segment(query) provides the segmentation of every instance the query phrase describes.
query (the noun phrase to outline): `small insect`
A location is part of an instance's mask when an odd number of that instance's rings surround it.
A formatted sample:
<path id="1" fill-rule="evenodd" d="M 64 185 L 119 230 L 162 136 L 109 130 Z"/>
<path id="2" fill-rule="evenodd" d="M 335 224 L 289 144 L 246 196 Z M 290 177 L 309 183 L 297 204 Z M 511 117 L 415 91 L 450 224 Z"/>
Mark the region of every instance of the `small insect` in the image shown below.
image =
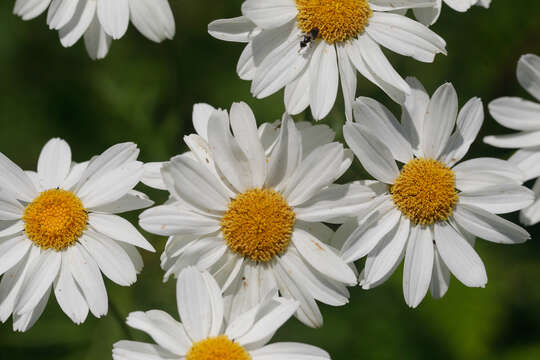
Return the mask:
<path id="1" fill-rule="evenodd" d="M 300 42 L 300 49 L 302 49 L 309 45 L 310 43 L 316 39 L 319 33 L 319 29 L 317 28 L 312 28 L 314 29 L 310 30 L 308 34 L 304 35 L 301 41 Z"/>

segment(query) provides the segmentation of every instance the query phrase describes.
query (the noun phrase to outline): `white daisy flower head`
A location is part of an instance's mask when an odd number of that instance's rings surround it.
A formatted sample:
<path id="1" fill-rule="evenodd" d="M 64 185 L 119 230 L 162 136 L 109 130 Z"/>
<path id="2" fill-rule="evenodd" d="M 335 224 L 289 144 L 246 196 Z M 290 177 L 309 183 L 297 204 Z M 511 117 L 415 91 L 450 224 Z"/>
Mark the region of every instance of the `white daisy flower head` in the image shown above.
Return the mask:
<path id="1" fill-rule="evenodd" d="M 0 152 L 0 234 L 0 273 L 3 277 L 0 283 L 0 321 L 5 322 L 12 314 L 14 330 L 26 331 L 39 319 L 53 290 L 61 309 L 77 324 L 84 322 L 89 311 L 97 317 L 106 315 L 108 307 L 107 294 L 101 273 L 121 286 L 128 286 L 134 283 L 143 265 L 136 246 L 154 252 L 152 247 L 130 222 L 115 214 L 147 207 L 153 204 L 143 193 L 132 190 L 141 178 L 143 170 L 142 163 L 136 160 L 139 152 L 135 144 L 130 143 L 118 144 L 88 162 L 78 164 L 72 163 L 70 146 L 62 139 L 52 139 L 44 146 L 39 157 L 37 172 L 24 171 Z"/>
<path id="2" fill-rule="evenodd" d="M 209 119 L 213 112 L 217 110 L 211 105 L 204 103 L 199 103 L 194 105 L 192 115 L 192 121 L 196 134 L 183 137 L 190 150 L 183 155 L 194 159 L 206 162 L 213 162 L 212 156 L 208 146 L 208 141 L 207 128 Z M 294 123 L 300 134 L 302 147 L 302 156 L 305 157 L 313 150 L 319 146 L 332 142 L 335 138 L 335 133 L 329 126 L 322 124 L 315 125 L 311 122 L 303 121 Z M 257 128 L 257 133 L 267 155 L 271 152 L 278 138 L 281 125 L 281 119 L 270 123 L 266 122 Z M 168 190 L 161 176 L 161 167 L 167 162 L 150 162 L 144 164 L 145 171 L 141 181 L 146 185 L 153 188 L 163 190 Z"/>
<path id="3" fill-rule="evenodd" d="M 372 211 L 367 215 L 343 225 L 336 233 L 335 243 L 343 243 L 342 256 L 347 261 L 354 261 L 367 256 L 365 266 L 360 276 L 360 285 L 367 290 L 384 282 L 393 272 L 404 257 L 403 290 L 406 303 L 412 307 L 418 306 L 430 288 L 433 297 L 441 298 L 448 289 L 451 273 L 467 287 L 484 287 L 487 282 L 487 275 L 482 261 L 473 248 L 475 237 L 498 243 L 513 244 L 525 242 L 531 237 L 524 229 L 497 215 L 520 210 L 532 203 L 534 194 L 522 185 L 523 173 L 510 162 L 493 158 L 478 158 L 461 162 L 478 133 L 483 121 L 483 107 L 480 99 L 474 98 L 467 102 L 458 113 L 458 97 L 450 82 L 439 87 L 430 99 L 424 88 L 416 79 L 409 78 L 413 92 L 404 105 L 401 124 L 382 104 L 368 98 L 359 98 L 354 104 L 354 116 L 362 122 L 349 122 L 344 127 L 344 138 L 369 174 L 378 181 L 371 186 L 379 192 L 372 204 Z M 396 161 L 405 165 L 399 167 Z"/>
<path id="4" fill-rule="evenodd" d="M 510 129 L 519 131 L 518 133 L 485 137 L 484 142 L 493 146 L 504 148 L 519 148 L 517 152 L 508 160 L 521 169 L 525 175 L 525 181 L 536 179 L 533 189 L 537 200 L 529 207 L 522 210 L 520 214 L 520 221 L 526 225 L 534 225 L 540 221 L 540 179 L 540 108 L 540 92 L 540 57 L 529 53 L 520 58 L 517 69 L 517 78 L 522 87 L 535 98 L 536 102 L 516 97 L 505 97 L 494 100 L 489 105 L 490 114 L 498 123 Z"/>
<path id="5" fill-rule="evenodd" d="M 265 98 L 285 87 L 284 100 L 287 112 L 294 115 L 310 106 L 313 117 L 317 120 L 324 118 L 332 108 L 337 97 L 339 78 L 341 82 L 347 118 L 352 116 L 350 105 L 354 99 L 357 86 L 356 71 L 378 86 L 395 101 L 402 103 L 410 92 L 409 86 L 391 65 L 382 51 L 380 45 L 400 54 L 412 57 L 423 62 L 433 62 L 436 53 L 446 53 L 444 40 L 423 25 L 400 14 L 393 13 L 394 10 L 433 5 L 433 0 L 283 0 L 247 0 L 242 4 L 242 17 L 214 21 L 209 26 L 209 33 L 216 38 L 228 41 L 248 43 L 238 61 L 237 71 L 241 79 L 252 81 L 251 92 L 257 98 Z"/>
<path id="6" fill-rule="evenodd" d="M 299 359 L 322 360 L 330 359 L 328 353 L 317 347 L 300 343 L 275 343 L 267 345 L 273 335 L 294 313 L 299 302 L 276 296 L 277 291 L 271 291 L 258 303 L 236 319 L 228 322 L 224 317 L 226 299 L 222 297 L 221 291 L 215 279 L 207 272 L 201 272 L 192 266 L 181 271 L 177 285 L 177 294 L 178 310 L 182 323 L 177 321 L 167 313 L 159 310 L 131 313 L 126 321 L 129 326 L 146 332 L 157 344 L 152 344 L 133 341 L 118 341 L 113 348 L 113 360 L 145 359 L 162 360 L 178 359 L 193 360 L 216 360 L 220 359 L 249 360 L 280 360 Z"/>
<path id="7" fill-rule="evenodd" d="M 472 6 L 481 6 L 485 8 L 489 8 L 491 4 L 491 0 L 436 0 L 432 7 L 414 8 L 413 12 L 417 20 L 424 24 L 428 26 L 433 25 L 438 19 L 440 15 L 442 8 L 443 2 L 448 6 L 454 10 L 460 12 L 465 12 L 469 10 Z"/>
<path id="8" fill-rule="evenodd" d="M 285 113 L 280 126 L 278 135 L 268 153 L 258 132 L 254 115 L 246 103 L 234 103 L 229 114 L 223 110 L 213 111 L 203 132 L 207 134 L 208 141 L 189 142 L 198 144 L 202 150 L 175 157 L 161 168 L 163 180 L 172 197 L 167 204 L 146 210 L 140 217 L 140 225 L 149 232 L 170 237 L 162 259 L 162 267 L 166 269 L 165 280 L 172 274 L 177 276 L 185 266 L 194 265 L 215 275 L 227 299 L 227 316 L 234 318 L 259 302 L 269 289 L 278 288 L 282 296 L 293 298 L 301 303 L 296 315 L 304 323 L 313 327 L 322 326 L 322 317 L 315 300 L 336 306 L 343 305 L 349 301 L 346 286 L 356 284 L 356 273 L 339 257 L 337 249 L 328 242 L 333 231 L 321 222 L 342 222 L 344 217 L 352 216 L 368 203 L 375 195 L 371 189 L 361 184 L 339 185 L 333 183 L 351 166 L 352 153 L 336 142 L 324 143 L 314 148 L 304 157 L 301 134 L 290 117 Z M 192 154 L 204 154 L 194 160 Z"/>
<path id="9" fill-rule="evenodd" d="M 58 30 L 61 44 L 65 47 L 72 47 L 83 35 L 87 52 L 92 59 L 102 59 L 107 55 L 113 39 L 120 39 L 126 33 L 130 20 L 137 29 L 146 37 L 155 42 L 160 42 L 166 39 L 173 39 L 175 32 L 175 24 L 173 14 L 168 0 L 17 0 L 13 12 L 25 20 L 29 20 L 38 16 L 48 8 L 47 23 L 51 29 Z"/>

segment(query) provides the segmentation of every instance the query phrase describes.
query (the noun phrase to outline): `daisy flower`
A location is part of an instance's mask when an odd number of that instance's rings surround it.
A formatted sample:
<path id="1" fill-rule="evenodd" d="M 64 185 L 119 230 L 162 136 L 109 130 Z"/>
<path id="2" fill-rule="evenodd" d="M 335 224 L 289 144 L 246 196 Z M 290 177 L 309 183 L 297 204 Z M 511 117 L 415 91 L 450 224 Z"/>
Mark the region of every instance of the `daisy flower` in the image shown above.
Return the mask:
<path id="1" fill-rule="evenodd" d="M 540 221 L 540 200 L 538 196 L 540 192 L 540 142 L 540 103 L 534 102 L 516 97 L 504 97 L 492 101 L 489 105 L 490 114 L 500 124 L 508 128 L 520 131 L 514 134 L 484 137 L 484 142 L 493 146 L 504 148 L 518 148 L 520 149 L 508 160 L 521 169 L 525 175 L 525 181 L 537 178 L 533 188 L 536 196 L 536 200 L 533 205 L 521 211 L 520 216 L 521 222 L 527 225 L 534 225 Z M 520 58 L 517 69 L 517 78 L 522 87 L 530 93 L 536 100 L 540 102 L 540 57 L 528 53 Z"/>
<path id="2" fill-rule="evenodd" d="M 403 290 L 406 303 L 411 307 L 419 306 L 429 287 L 434 298 L 442 297 L 447 291 L 451 273 L 467 287 L 484 287 L 487 282 L 486 272 L 482 261 L 473 248 L 475 237 L 498 243 L 513 244 L 525 242 L 530 236 L 524 229 L 496 215 L 516 211 L 530 205 L 534 197 L 530 190 L 522 186 L 523 176 L 520 170 L 509 162 L 493 158 L 478 158 L 461 162 L 478 133 L 483 121 L 483 107 L 480 99 L 474 98 L 467 102 L 459 112 L 457 95 L 450 82 L 439 87 L 430 99 L 423 87 L 416 79 L 408 79 L 413 91 L 404 105 L 401 124 L 383 105 L 369 98 L 359 98 L 354 104 L 354 116 L 362 122 L 349 122 L 344 127 L 344 136 L 347 143 L 365 168 L 378 182 L 371 185 L 378 190 L 378 197 L 373 201 L 371 213 L 345 225 L 337 231 L 335 242 L 343 243 L 342 256 L 348 262 L 367 256 L 364 269 L 360 276 L 360 285 L 365 289 L 372 288 L 386 281 L 404 257 Z M 404 164 L 400 169 L 395 161 Z"/>
<path id="3" fill-rule="evenodd" d="M 140 225 L 149 232 L 170 237 L 165 252 L 162 265 L 167 271 L 165 278 L 172 274 L 177 276 L 185 266 L 195 265 L 202 270 L 207 269 L 218 280 L 227 300 L 227 316 L 234 318 L 259 302 L 269 289 L 278 288 L 282 295 L 300 301 L 300 306 L 296 315 L 303 323 L 314 327 L 322 325 L 322 317 L 315 300 L 336 306 L 343 305 L 349 301 L 346 286 L 356 284 L 356 274 L 338 255 L 338 251 L 328 242 L 333 232 L 320 221 L 338 222 L 356 212 L 376 195 L 371 189 L 361 184 L 339 185 L 333 183 L 350 167 L 352 154 L 344 150 L 341 144 L 333 142 L 320 145 L 304 156 L 301 136 L 290 116 L 284 114 L 277 139 L 268 154 L 258 133 L 254 115 L 246 103 L 234 103 L 229 114 L 222 110 L 213 110 L 203 131 L 209 141 L 200 140 L 202 154 L 210 153 L 194 160 L 190 154 L 177 156 L 161 167 L 162 178 L 171 197 L 167 204 L 149 209 L 140 215 Z"/>
<path id="4" fill-rule="evenodd" d="M 29 20 L 38 16 L 48 8 L 47 23 L 51 29 L 58 30 L 61 44 L 65 47 L 73 46 L 83 35 L 87 52 L 92 59 L 101 59 L 106 56 L 110 48 L 112 39 L 120 39 L 126 33 L 130 20 L 143 35 L 154 42 L 160 42 L 166 39 L 173 39 L 175 32 L 174 18 L 168 0 L 17 0 L 13 12 L 25 20 Z"/>
<path id="5" fill-rule="evenodd" d="M 428 26 L 433 25 L 438 19 L 440 15 L 443 1 L 451 8 L 456 11 L 461 12 L 465 12 L 469 10 L 473 5 L 481 6 L 485 8 L 489 8 L 492 0 L 436 0 L 432 7 L 428 7 L 418 8 L 413 9 L 414 14 L 417 20 L 424 24 Z"/>
<path id="6" fill-rule="evenodd" d="M 177 294 L 178 310 L 182 323 L 177 321 L 167 313 L 159 310 L 153 310 L 145 312 L 132 312 L 127 319 L 127 324 L 136 329 L 144 331 L 157 343 L 153 344 L 131 341 L 120 341 L 113 345 L 113 360 L 145 359 L 160 360 L 182 359 L 191 360 L 225 359 L 244 360 L 285 360 L 296 359 L 325 360 L 330 359 L 328 353 L 317 347 L 300 343 L 275 343 L 267 345 L 274 333 L 291 317 L 298 307 L 298 302 L 275 296 L 276 291 L 269 291 L 262 300 L 241 316 L 229 322 L 224 319 L 225 303 L 218 285 L 208 272 L 201 273 L 193 267 L 187 267 L 180 275 L 177 285 Z"/>
<path id="7" fill-rule="evenodd" d="M 238 61 L 237 71 L 241 79 L 252 81 L 251 92 L 257 98 L 265 98 L 285 87 L 284 100 L 287 112 L 294 115 L 310 106 L 313 117 L 317 120 L 324 118 L 332 109 L 337 95 L 339 78 L 341 82 L 347 117 L 351 116 L 350 104 L 354 101 L 357 84 L 356 71 L 378 86 L 396 102 L 402 103 L 410 92 L 409 86 L 394 69 L 382 51 L 380 45 L 402 55 L 409 56 L 423 62 L 433 62 L 436 53 L 446 53 L 444 40 L 423 25 L 400 14 L 392 13 L 393 10 L 433 5 L 433 0 L 403 0 L 399 1 L 385 0 L 246 0 L 242 6 L 242 17 L 218 20 L 209 24 L 209 33 L 216 38 L 228 41 L 248 43 Z"/>
<path id="8" fill-rule="evenodd" d="M 106 315 L 108 307 L 107 294 L 101 273 L 121 286 L 128 286 L 134 283 L 143 265 L 141 257 L 135 246 L 151 251 L 155 250 L 128 221 L 115 214 L 151 206 L 152 202 L 144 194 L 131 190 L 138 183 L 143 171 L 142 162 L 136 161 L 139 151 L 134 143 L 117 144 L 88 162 L 78 164 L 72 163 L 70 146 L 62 139 L 52 139 L 44 146 L 39 157 L 37 172 L 25 172 L 0 152 L 0 160 L 0 273 L 0 321 L 5 322 L 12 314 L 14 331 L 27 331 L 42 314 L 52 290 L 62 310 L 77 324 L 84 322 L 89 311 L 97 317 Z"/>

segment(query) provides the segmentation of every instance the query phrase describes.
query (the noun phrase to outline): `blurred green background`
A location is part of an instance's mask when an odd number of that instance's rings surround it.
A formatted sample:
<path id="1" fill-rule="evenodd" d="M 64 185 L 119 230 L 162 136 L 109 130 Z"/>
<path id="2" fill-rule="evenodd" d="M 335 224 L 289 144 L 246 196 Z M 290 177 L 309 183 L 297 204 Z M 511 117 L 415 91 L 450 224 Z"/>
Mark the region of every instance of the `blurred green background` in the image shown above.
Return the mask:
<path id="1" fill-rule="evenodd" d="M 191 113 L 193 103 L 205 102 L 227 109 L 233 101 L 244 100 L 252 106 L 259 122 L 276 120 L 283 113 L 282 92 L 263 100 L 255 100 L 249 95 L 249 83 L 236 78 L 235 66 L 243 46 L 216 40 L 207 35 L 207 24 L 214 19 L 238 16 L 241 0 L 217 1 L 171 1 L 177 28 L 175 40 L 155 45 L 131 27 L 124 39 L 115 42 L 106 60 L 95 62 L 89 60 L 81 40 L 74 48 L 62 49 L 56 32 L 47 30 L 44 15 L 26 23 L 11 14 L 14 1 L 0 1 L 0 150 L 25 169 L 35 169 L 40 148 L 50 137 L 61 137 L 71 143 L 75 161 L 82 161 L 118 142 L 133 141 L 140 145 L 142 161 L 164 160 L 186 150 L 181 137 L 192 132 Z M 403 300 L 400 269 L 384 286 L 368 291 L 353 288 L 350 305 L 340 308 L 322 306 L 326 324 L 322 329 L 310 330 L 294 319 L 279 331 L 273 341 L 299 341 L 313 344 L 328 350 L 334 360 L 365 359 L 540 359 L 540 230 L 538 226 L 529 229 L 534 239 L 522 246 L 505 246 L 479 241 L 476 247 L 487 267 L 489 282 L 485 289 L 468 289 L 453 278 L 448 295 L 436 302 L 428 296 L 417 310 L 408 309 Z M 423 64 L 410 59 L 390 54 L 391 60 L 401 74 L 418 76 L 431 94 L 442 82 L 452 81 L 458 91 L 461 105 L 472 96 L 480 96 L 486 103 L 499 96 L 527 96 L 515 80 L 515 68 L 521 54 L 540 53 L 540 2 L 536 0 L 494 0 L 490 10 L 477 7 L 462 15 L 445 6 L 440 21 L 432 28 L 447 41 L 448 57 L 438 56 L 434 64 Z M 136 310 L 163 309 L 176 316 L 174 281 L 162 285 L 159 258 L 166 238 L 147 235 L 158 250 L 157 254 L 144 253 L 145 267 L 137 283 L 130 288 L 122 288 L 107 281 L 109 297 L 116 311 L 99 320 L 91 317 L 81 326 L 75 325 L 61 312 L 53 297 L 39 322 L 26 334 L 12 333 L 11 320 L 0 326 L 0 359 L 28 359 L 83 360 L 110 359 L 112 343 L 128 336 L 117 320 Z M 358 94 L 375 98 L 388 106 L 397 114 L 399 108 L 371 83 L 360 77 Z M 341 141 L 341 126 L 344 120 L 342 100 L 338 102 L 324 123 L 334 127 Z M 512 153 L 490 148 L 477 140 L 469 155 L 507 157 Z M 506 132 L 487 115 L 481 135 Z M 366 176 L 356 162 L 343 181 Z M 159 204 L 167 195 L 141 186 Z M 136 339 L 145 340 L 143 333 L 130 331 Z"/>

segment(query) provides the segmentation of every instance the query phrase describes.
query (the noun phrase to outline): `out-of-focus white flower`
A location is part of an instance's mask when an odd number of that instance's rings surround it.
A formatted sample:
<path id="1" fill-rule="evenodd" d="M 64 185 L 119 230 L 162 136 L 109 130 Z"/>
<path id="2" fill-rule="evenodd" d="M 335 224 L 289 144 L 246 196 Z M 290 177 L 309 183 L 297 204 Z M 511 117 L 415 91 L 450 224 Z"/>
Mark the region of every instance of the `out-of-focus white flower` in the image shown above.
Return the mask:
<path id="1" fill-rule="evenodd" d="M 160 42 L 166 39 L 173 39 L 175 32 L 174 18 L 168 0 L 18 0 L 14 8 L 14 13 L 27 20 L 37 17 L 48 8 L 47 22 L 50 28 L 59 31 L 61 44 L 65 47 L 73 46 L 83 35 L 88 55 L 93 59 L 101 59 L 107 55 L 113 39 L 121 39 L 127 30 L 130 20 L 141 33 L 149 39 L 156 42 Z"/>

